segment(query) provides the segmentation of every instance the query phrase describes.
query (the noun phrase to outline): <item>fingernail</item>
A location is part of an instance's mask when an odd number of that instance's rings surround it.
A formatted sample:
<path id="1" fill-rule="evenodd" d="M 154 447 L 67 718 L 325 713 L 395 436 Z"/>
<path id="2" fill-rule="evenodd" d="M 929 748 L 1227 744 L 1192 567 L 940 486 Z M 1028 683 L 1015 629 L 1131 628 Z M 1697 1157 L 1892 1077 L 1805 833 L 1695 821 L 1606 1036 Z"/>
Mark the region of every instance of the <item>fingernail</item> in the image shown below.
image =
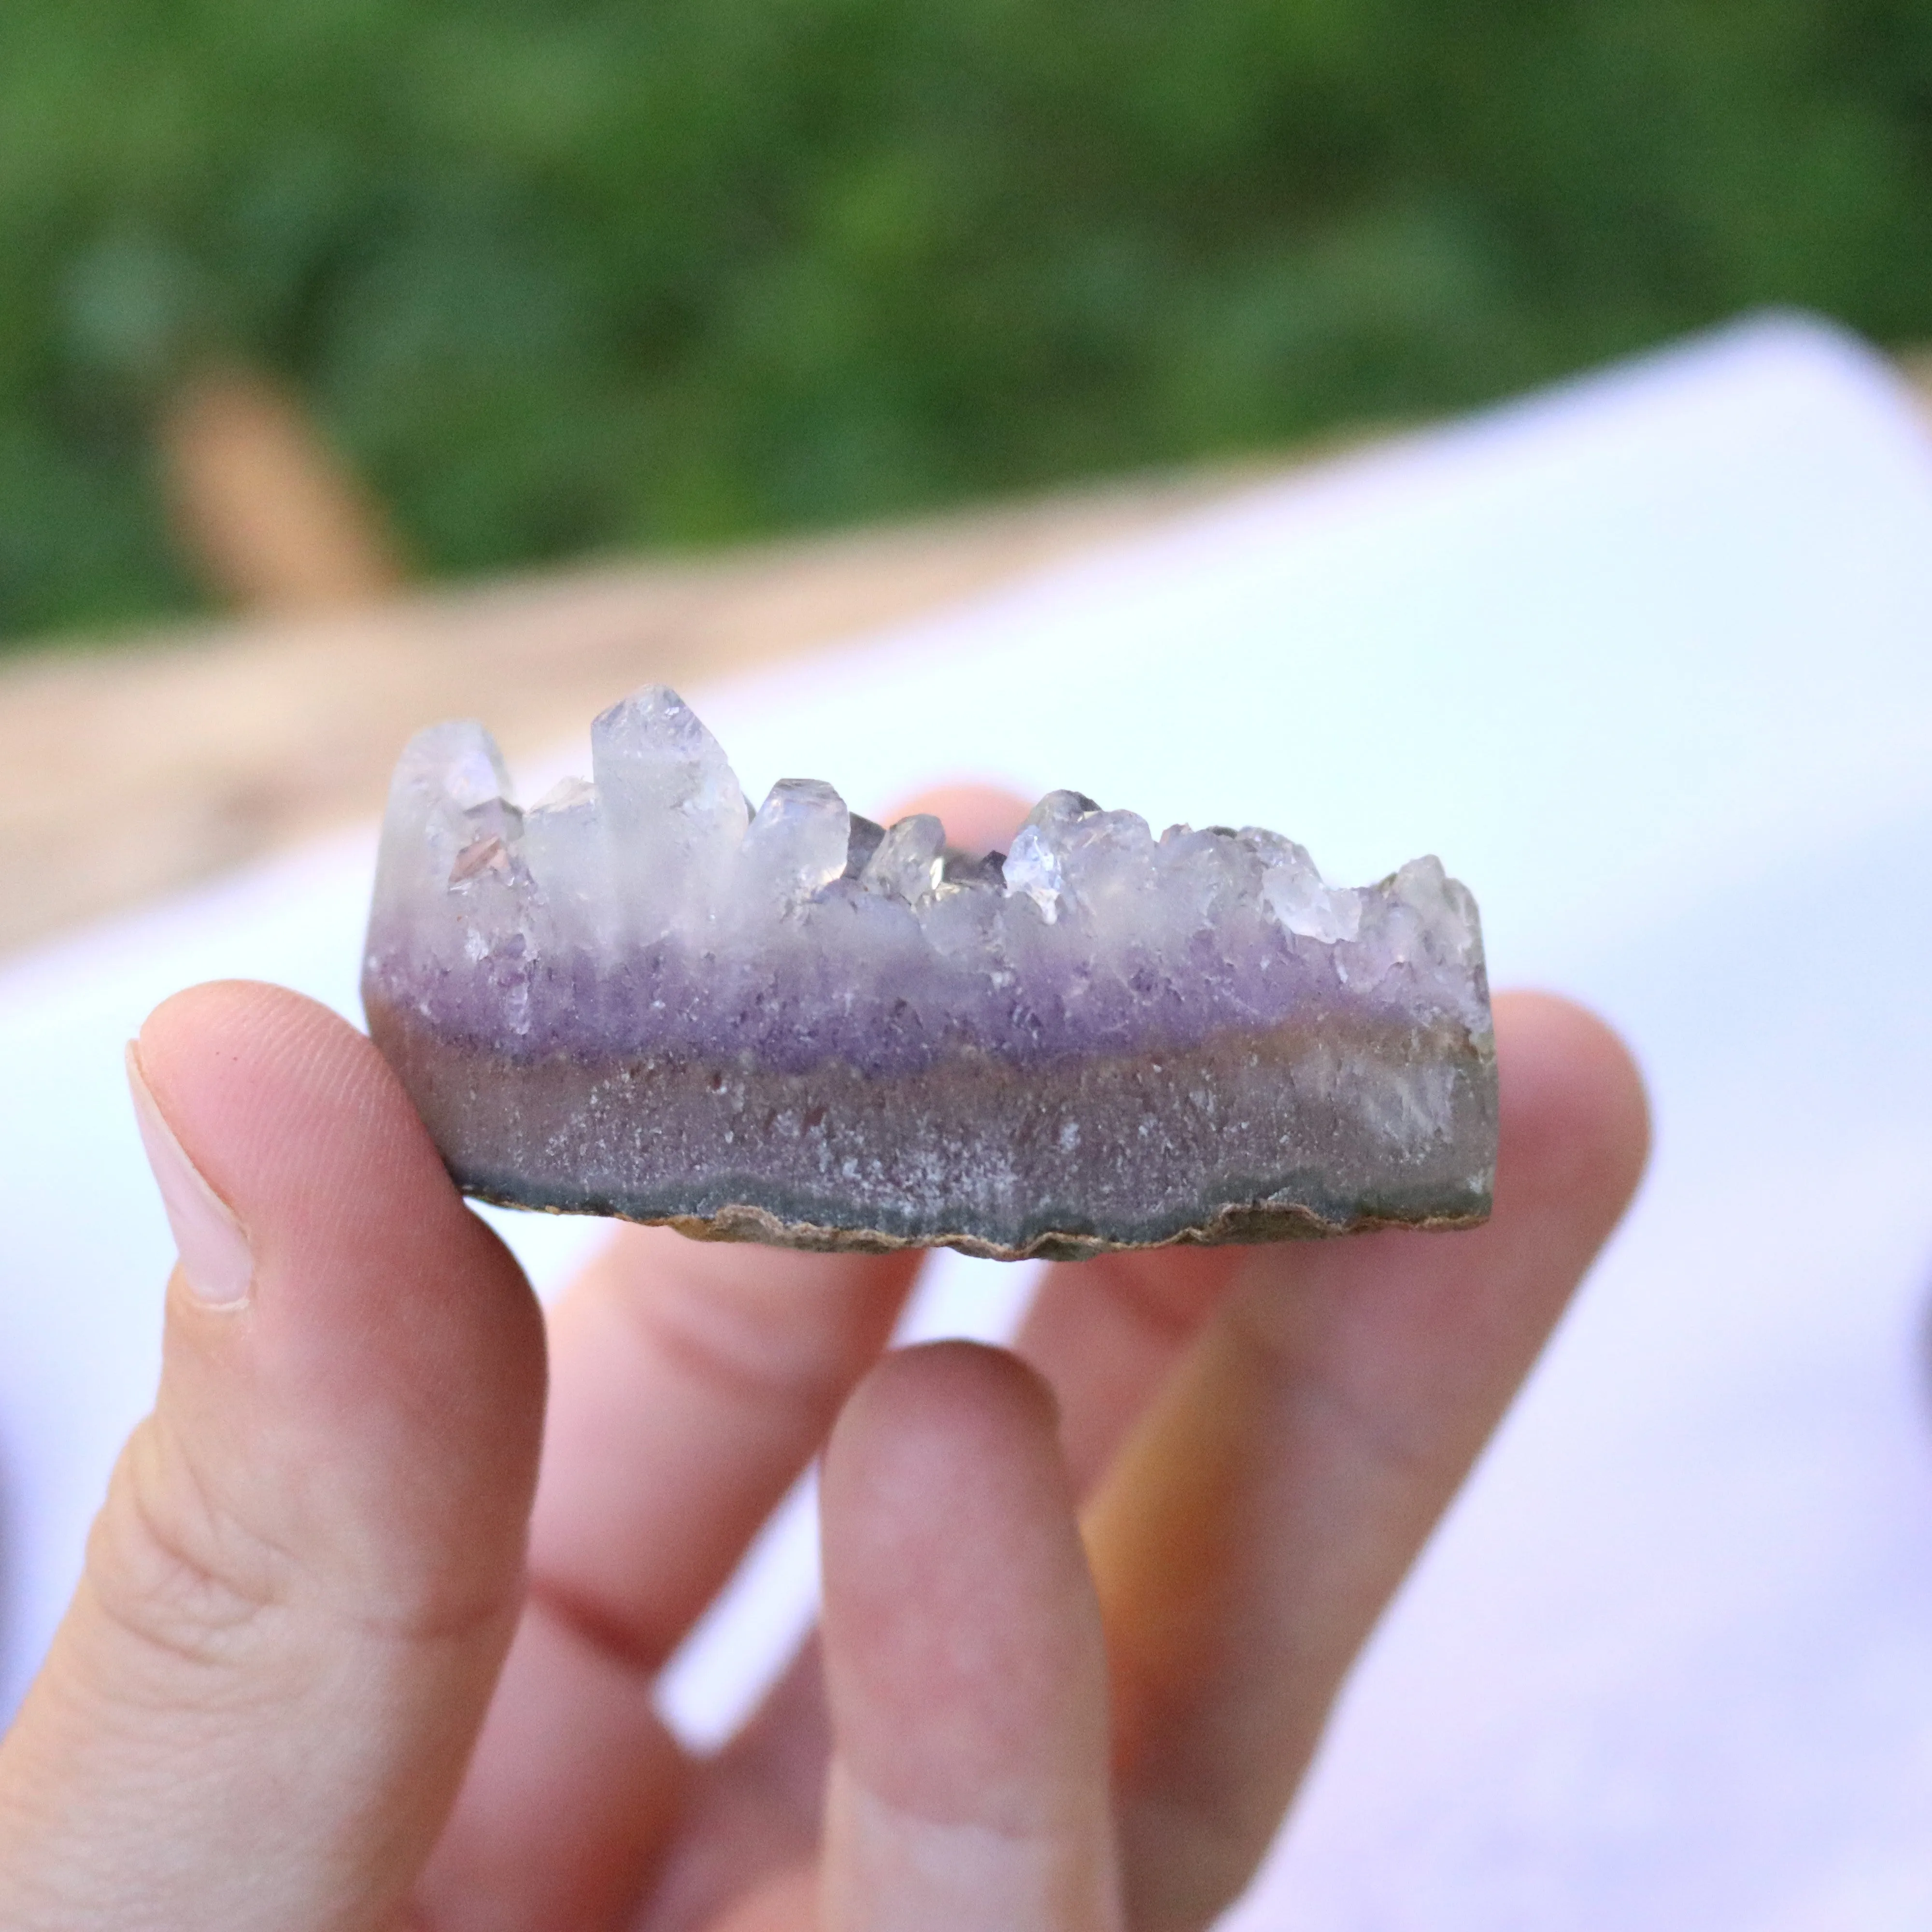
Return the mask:
<path id="1" fill-rule="evenodd" d="M 253 1282 L 252 1258 L 242 1226 L 194 1165 L 165 1119 L 142 1074 L 136 1042 L 129 1042 L 126 1054 L 128 1073 L 140 1132 L 176 1240 L 181 1270 L 195 1298 L 211 1306 L 235 1306 L 246 1300 Z"/>

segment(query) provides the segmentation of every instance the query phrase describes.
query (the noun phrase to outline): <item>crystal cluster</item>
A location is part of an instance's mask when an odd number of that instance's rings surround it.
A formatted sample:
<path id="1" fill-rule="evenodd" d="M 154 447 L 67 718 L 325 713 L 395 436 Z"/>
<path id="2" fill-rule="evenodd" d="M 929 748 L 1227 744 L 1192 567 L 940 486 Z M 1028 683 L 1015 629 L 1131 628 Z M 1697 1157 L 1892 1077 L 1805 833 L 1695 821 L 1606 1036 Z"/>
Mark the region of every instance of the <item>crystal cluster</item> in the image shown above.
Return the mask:
<path id="1" fill-rule="evenodd" d="M 384 827 L 363 984 L 369 1024 L 466 1191 L 510 1204 L 670 1222 L 694 1233 L 828 1247 L 944 1244 L 1006 1258 L 1402 1225 L 1464 1226 L 1487 1214 L 1496 1142 L 1495 1081 L 1487 993 L 1475 903 L 1430 857 L 1360 890 L 1328 886 L 1300 846 L 1258 829 L 1167 830 L 1066 790 L 1043 798 L 1004 854 L 976 859 L 949 849 L 934 818 L 873 824 L 819 781 L 782 780 L 752 813 L 719 746 L 674 692 L 653 686 L 612 707 L 592 727 L 593 783 L 572 780 L 520 811 L 493 740 L 473 722 L 437 725 L 412 742 L 396 771 Z"/>

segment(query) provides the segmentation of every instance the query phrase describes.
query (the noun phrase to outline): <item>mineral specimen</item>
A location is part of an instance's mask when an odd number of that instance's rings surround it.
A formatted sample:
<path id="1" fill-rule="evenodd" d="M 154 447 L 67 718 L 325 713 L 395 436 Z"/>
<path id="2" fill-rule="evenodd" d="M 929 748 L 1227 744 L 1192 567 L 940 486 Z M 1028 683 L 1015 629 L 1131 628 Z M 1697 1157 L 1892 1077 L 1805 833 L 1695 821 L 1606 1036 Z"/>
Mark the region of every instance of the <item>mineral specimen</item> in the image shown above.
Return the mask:
<path id="1" fill-rule="evenodd" d="M 658 686 L 616 704 L 592 728 L 593 785 L 572 780 L 520 812 L 493 740 L 473 722 L 437 725 L 412 742 L 395 774 L 384 827 L 362 990 L 370 1028 L 465 1191 L 509 1205 L 668 1222 L 694 1234 L 827 1248 L 944 1244 L 1003 1258 L 1481 1220 L 1489 1208 L 1497 1119 L 1490 1018 L 1475 903 L 1430 857 L 1360 891 L 1326 886 L 1302 848 L 1267 830 L 1150 827 L 1069 790 L 1042 800 L 1006 854 L 976 860 L 947 848 L 938 820 L 916 815 L 884 829 L 853 814 L 828 784 L 784 779 L 752 814 L 722 749 L 676 694 Z"/>

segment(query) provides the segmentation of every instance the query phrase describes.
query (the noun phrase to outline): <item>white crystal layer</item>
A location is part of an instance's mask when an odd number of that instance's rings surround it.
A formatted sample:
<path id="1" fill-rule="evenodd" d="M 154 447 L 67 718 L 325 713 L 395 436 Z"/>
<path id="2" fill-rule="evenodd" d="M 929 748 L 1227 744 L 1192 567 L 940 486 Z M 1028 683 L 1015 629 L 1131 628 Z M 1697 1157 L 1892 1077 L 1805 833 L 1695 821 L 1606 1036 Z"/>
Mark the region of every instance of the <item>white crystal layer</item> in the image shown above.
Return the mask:
<path id="1" fill-rule="evenodd" d="M 478 724 L 444 724 L 418 736 L 398 767 L 385 824 L 367 974 L 373 994 L 509 1058 L 673 1046 L 795 1067 L 835 1055 L 864 1067 L 904 1068 L 965 1047 L 1021 1060 L 1196 1041 L 1222 1029 L 1272 1026 L 1340 1009 L 1459 1024 L 1484 1039 L 1490 1024 L 1478 917 L 1472 896 L 1430 857 L 1360 890 L 1328 885 L 1302 848 L 1268 830 L 1172 826 L 1156 838 L 1144 819 L 1060 790 L 1038 804 L 1000 864 L 946 854 L 938 820 L 916 816 L 884 831 L 854 816 L 828 784 L 784 780 L 752 814 L 718 743 L 674 692 L 652 686 L 604 713 L 592 730 L 594 784 L 572 781 L 522 812 L 489 734 Z"/>

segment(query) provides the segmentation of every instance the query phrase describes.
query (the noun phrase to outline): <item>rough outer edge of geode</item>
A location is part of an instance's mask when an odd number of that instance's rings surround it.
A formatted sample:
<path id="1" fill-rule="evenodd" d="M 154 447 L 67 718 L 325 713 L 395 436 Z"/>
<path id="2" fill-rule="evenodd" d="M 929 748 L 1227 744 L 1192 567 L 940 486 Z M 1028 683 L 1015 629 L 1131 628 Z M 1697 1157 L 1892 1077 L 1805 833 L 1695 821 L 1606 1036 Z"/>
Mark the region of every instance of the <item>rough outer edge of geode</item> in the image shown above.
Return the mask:
<path id="1" fill-rule="evenodd" d="M 763 1208 L 747 1204 L 728 1205 L 712 1216 L 628 1215 L 614 1208 L 595 1210 L 632 1225 L 667 1226 L 690 1238 L 710 1242 L 760 1244 L 810 1252 L 881 1253 L 944 1246 L 976 1258 L 1005 1262 L 1084 1260 L 1110 1253 L 1150 1252 L 1172 1247 L 1264 1244 L 1281 1241 L 1324 1238 L 1396 1228 L 1420 1232 L 1454 1232 L 1480 1226 L 1489 1219 L 1492 1199 L 1486 1194 L 1465 1214 L 1432 1214 L 1418 1218 L 1391 1214 L 1364 1214 L 1344 1222 L 1328 1222 L 1300 1204 L 1246 1203 L 1225 1205 L 1204 1222 L 1157 1240 L 1135 1242 L 1058 1231 L 1042 1233 L 1022 1246 L 1004 1246 L 963 1232 L 904 1238 L 880 1232 L 785 1221 Z M 478 1186 L 459 1183 L 465 1196 L 500 1207 L 559 1215 L 590 1212 L 580 1208 L 536 1203 Z"/>

